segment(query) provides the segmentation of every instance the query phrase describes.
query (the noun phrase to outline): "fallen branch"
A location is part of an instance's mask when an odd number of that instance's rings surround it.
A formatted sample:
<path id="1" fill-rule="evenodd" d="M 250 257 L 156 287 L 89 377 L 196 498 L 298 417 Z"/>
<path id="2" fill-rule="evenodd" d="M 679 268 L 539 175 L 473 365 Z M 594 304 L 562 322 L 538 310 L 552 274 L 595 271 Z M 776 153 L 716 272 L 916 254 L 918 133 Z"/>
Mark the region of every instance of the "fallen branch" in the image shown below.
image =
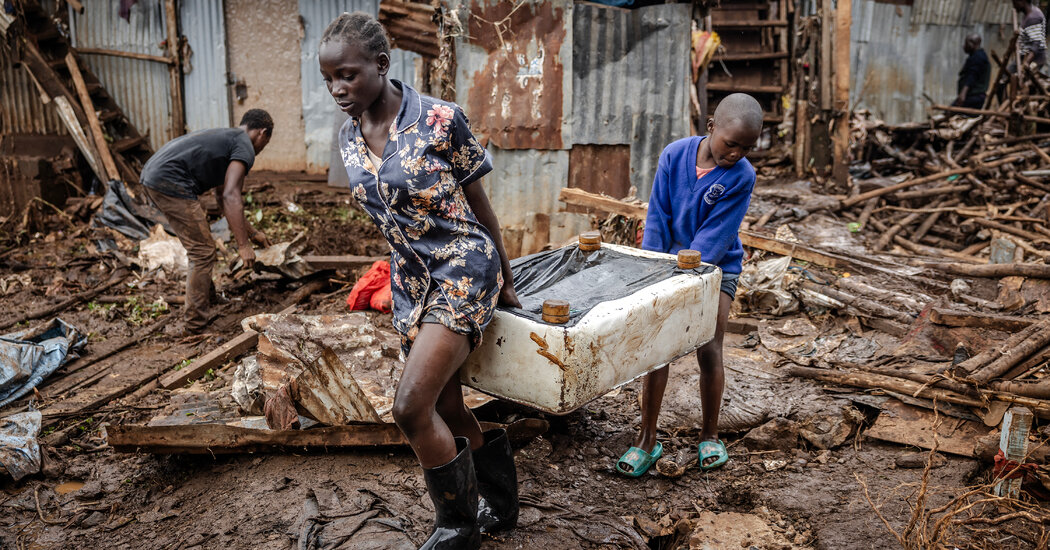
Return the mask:
<path id="1" fill-rule="evenodd" d="M 1045 279 L 1050 279 L 1050 265 L 1044 264 L 992 264 L 974 265 L 951 263 L 920 262 L 920 267 L 936 270 L 955 275 L 986 278 L 998 278 L 1010 276 L 1016 276 Z"/>

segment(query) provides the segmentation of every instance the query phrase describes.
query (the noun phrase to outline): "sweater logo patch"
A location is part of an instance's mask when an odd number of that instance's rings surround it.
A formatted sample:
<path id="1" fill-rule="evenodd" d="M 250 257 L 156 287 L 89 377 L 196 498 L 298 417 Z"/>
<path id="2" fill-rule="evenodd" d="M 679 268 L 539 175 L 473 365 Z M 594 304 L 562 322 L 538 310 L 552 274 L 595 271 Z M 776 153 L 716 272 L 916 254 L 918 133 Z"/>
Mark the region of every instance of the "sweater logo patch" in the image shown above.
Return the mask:
<path id="1" fill-rule="evenodd" d="M 703 196 L 703 201 L 709 205 L 712 205 L 720 199 L 724 195 L 725 191 L 725 187 L 719 184 L 713 184 Z"/>

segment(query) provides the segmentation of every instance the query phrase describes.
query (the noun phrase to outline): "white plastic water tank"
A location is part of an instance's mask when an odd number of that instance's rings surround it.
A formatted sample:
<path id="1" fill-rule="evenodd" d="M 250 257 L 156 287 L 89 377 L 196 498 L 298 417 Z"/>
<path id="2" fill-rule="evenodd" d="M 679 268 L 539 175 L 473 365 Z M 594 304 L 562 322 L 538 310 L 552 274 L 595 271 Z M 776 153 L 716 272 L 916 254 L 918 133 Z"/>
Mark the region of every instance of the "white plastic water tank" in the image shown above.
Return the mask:
<path id="1" fill-rule="evenodd" d="M 460 373 L 463 383 L 491 395 L 553 414 L 568 413 L 609 391 L 695 350 L 712 339 L 716 328 L 721 270 L 706 263 L 701 269 L 673 271 L 678 262 L 676 256 L 603 243 L 601 251 L 588 254 L 586 270 L 602 270 L 601 254 L 605 251 L 635 256 L 644 261 L 666 261 L 668 276 L 632 292 L 598 303 L 569 325 L 550 324 L 501 309 L 497 311 L 485 332 L 482 344 L 471 353 Z M 574 303 L 574 296 L 557 295 L 559 286 L 530 295 L 532 304 L 553 298 Z M 591 272 L 590 280 L 605 281 L 600 272 Z"/>

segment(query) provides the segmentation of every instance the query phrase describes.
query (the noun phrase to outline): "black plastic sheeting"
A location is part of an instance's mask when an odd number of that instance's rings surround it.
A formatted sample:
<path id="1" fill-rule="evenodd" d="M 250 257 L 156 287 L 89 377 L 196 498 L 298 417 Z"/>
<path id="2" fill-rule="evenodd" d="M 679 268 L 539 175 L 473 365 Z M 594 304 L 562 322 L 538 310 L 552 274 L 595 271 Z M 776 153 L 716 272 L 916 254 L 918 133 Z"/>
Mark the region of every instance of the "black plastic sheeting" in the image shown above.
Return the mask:
<path id="1" fill-rule="evenodd" d="M 162 212 L 150 202 L 143 191 L 139 197 L 132 197 L 128 192 L 123 182 L 112 180 L 108 185 L 101 207 L 94 217 L 94 221 L 104 226 L 109 227 L 134 240 L 142 240 L 149 237 L 151 227 L 158 223 L 163 224 L 167 232 L 172 233 Z"/>
<path id="2" fill-rule="evenodd" d="M 542 323 L 542 304 L 546 299 L 566 300 L 570 305 L 570 321 L 565 326 L 573 326 L 591 309 L 602 302 L 624 298 L 655 283 L 683 274 L 691 273 L 699 276 L 713 272 L 717 267 L 706 265 L 690 270 L 678 269 L 676 261 L 635 256 L 604 247 L 594 252 L 580 251 L 578 245 L 538 253 L 511 261 L 515 290 L 523 308 L 500 308 L 510 313 Z"/>
<path id="3" fill-rule="evenodd" d="M 59 319 L 54 319 L 49 323 L 33 328 L 0 336 L 0 408 L 28 393 L 70 359 L 75 358 L 87 341 L 87 337 L 75 328 Z"/>

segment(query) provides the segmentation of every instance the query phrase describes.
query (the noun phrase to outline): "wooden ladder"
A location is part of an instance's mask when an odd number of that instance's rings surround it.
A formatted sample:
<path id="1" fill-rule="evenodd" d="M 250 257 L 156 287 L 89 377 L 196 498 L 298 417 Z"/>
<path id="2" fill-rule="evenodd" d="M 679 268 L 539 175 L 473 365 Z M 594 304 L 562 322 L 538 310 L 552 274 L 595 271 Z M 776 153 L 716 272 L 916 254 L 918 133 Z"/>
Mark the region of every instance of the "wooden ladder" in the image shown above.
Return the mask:
<path id="1" fill-rule="evenodd" d="M 55 101 L 59 115 L 101 182 L 117 179 L 137 184 L 142 167 L 153 153 L 146 135 L 140 133 L 98 79 L 80 59 L 62 31 L 37 0 L 20 0 L 15 3 L 19 12 L 21 60 L 34 80 L 45 103 Z"/>

